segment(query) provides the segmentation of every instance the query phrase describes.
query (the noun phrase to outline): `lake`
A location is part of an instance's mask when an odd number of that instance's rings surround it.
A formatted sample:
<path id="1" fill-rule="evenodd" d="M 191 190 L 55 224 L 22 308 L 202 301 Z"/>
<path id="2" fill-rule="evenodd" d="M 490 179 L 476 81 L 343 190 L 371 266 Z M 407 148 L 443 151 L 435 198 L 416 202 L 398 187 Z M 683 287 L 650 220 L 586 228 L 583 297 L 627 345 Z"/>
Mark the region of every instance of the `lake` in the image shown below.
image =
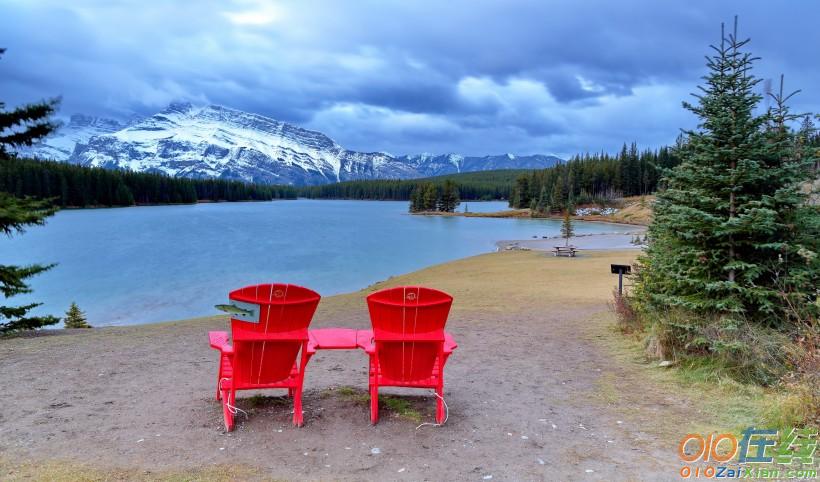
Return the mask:
<path id="1" fill-rule="evenodd" d="M 30 228 L 24 235 L 0 240 L 0 264 L 59 263 L 55 268 L 30 280 L 35 294 L 8 299 L 15 305 L 34 300 L 45 303 L 33 313 L 62 316 L 72 301 L 76 301 L 94 326 L 136 324 L 217 314 L 212 305 L 226 302 L 228 291 L 247 285 L 275 281 L 299 284 L 312 288 L 325 296 L 357 290 L 388 277 L 459 258 L 494 251 L 496 241 L 559 235 L 560 221 L 550 220 L 408 216 L 408 202 L 301 200 L 290 201 L 230 203 L 60 211 L 43 226 Z M 629 226 L 575 222 L 576 234 L 631 231 Z M 470 212 L 504 210 L 505 202 L 468 203 Z"/>

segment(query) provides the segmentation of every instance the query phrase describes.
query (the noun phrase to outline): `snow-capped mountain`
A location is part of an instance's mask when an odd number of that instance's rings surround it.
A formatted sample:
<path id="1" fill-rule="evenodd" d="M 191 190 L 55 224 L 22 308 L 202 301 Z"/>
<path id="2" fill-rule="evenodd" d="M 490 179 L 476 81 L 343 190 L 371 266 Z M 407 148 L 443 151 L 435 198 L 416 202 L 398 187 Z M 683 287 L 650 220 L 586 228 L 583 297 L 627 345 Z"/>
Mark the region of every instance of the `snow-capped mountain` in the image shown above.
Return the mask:
<path id="1" fill-rule="evenodd" d="M 425 153 L 426 154 L 400 156 L 398 159 L 406 162 L 425 176 L 433 176 L 464 172 L 469 172 L 504 169 L 542 169 L 559 163 L 563 160 L 555 156 L 537 155 L 517 156 L 510 154 L 483 156 L 464 156 L 457 154 L 434 155 Z"/>
<path id="2" fill-rule="evenodd" d="M 65 161 L 69 159 L 76 145 L 86 143 L 91 137 L 112 133 L 127 127 L 129 121 L 122 121 L 79 114 L 73 114 L 67 123 L 60 127 L 57 132 L 40 143 L 30 147 L 21 149 L 19 154 L 40 159 L 47 159 Z"/>
<path id="3" fill-rule="evenodd" d="M 318 184 L 357 179 L 414 177 L 416 173 L 405 164 L 384 153 L 363 153 L 346 150 L 321 133 L 304 129 L 259 115 L 215 105 L 196 107 L 188 103 L 174 103 L 161 112 L 114 133 L 94 137 L 84 144 L 78 144 L 69 161 L 78 164 L 110 168 L 122 168 L 146 172 L 160 172 L 173 176 L 201 178 L 214 177 L 236 179 L 262 183 L 289 184 Z"/>
<path id="4" fill-rule="evenodd" d="M 305 185 L 364 179 L 401 179 L 425 177 L 451 173 L 514 168 L 545 168 L 561 161 L 557 157 L 536 155 L 517 157 L 510 154 L 496 156 L 466 157 L 455 154 L 435 155 L 427 154 L 395 157 L 382 152 L 358 152 L 345 149 L 325 135 L 259 115 L 215 105 L 195 106 L 188 103 L 172 103 L 163 111 L 150 117 L 123 122 L 76 115 L 54 137 L 22 154 L 67 161 L 83 165 L 146 172 L 159 172 L 174 176 L 201 178 L 217 177 L 263 183 Z"/>

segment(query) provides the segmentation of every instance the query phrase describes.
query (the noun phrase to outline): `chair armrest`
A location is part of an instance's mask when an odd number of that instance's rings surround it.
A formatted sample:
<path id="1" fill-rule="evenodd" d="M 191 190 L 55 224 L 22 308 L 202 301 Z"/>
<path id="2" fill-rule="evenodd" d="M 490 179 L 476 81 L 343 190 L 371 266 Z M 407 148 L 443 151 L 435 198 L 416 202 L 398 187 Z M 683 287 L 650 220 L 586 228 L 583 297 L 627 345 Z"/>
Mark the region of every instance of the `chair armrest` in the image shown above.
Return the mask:
<path id="1" fill-rule="evenodd" d="M 357 346 L 369 354 L 375 353 L 375 345 L 373 341 L 373 334 L 372 330 L 359 330 L 357 333 Z M 451 334 L 445 331 L 444 352 L 449 354 L 458 347 L 458 346 Z"/>
<path id="2" fill-rule="evenodd" d="M 451 334 L 445 331 L 444 352 L 446 353 L 450 353 L 458 347 L 457 343 L 456 343 Z"/>
<path id="3" fill-rule="evenodd" d="M 213 331 L 208 333 L 209 339 L 209 343 L 212 348 L 220 351 L 224 355 L 232 356 L 234 352 L 233 353 L 233 348 L 228 342 L 228 336 L 227 332 L 219 331 Z"/>
<path id="4" fill-rule="evenodd" d="M 373 340 L 373 330 L 357 330 L 357 346 L 362 349 L 369 354 L 375 354 L 375 344 Z"/>

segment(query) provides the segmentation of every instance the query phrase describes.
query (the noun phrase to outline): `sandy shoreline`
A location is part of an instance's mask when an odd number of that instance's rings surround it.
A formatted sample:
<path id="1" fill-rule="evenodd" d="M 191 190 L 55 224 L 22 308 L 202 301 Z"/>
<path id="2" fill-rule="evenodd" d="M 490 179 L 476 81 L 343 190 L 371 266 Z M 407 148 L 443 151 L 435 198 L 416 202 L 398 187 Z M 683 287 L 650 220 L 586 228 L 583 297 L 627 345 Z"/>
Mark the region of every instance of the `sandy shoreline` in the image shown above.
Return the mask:
<path id="1" fill-rule="evenodd" d="M 609 251 L 614 250 L 640 250 L 644 245 L 637 245 L 632 242 L 638 235 L 642 240 L 646 231 L 646 227 L 634 226 L 635 229 L 627 233 L 611 233 L 593 234 L 574 236 L 569 239 L 569 244 L 583 250 Z M 540 251 L 552 251 L 555 246 L 564 246 L 566 243 L 565 239 L 560 236 L 523 240 L 503 240 L 495 243 L 499 251 L 520 249 Z"/>

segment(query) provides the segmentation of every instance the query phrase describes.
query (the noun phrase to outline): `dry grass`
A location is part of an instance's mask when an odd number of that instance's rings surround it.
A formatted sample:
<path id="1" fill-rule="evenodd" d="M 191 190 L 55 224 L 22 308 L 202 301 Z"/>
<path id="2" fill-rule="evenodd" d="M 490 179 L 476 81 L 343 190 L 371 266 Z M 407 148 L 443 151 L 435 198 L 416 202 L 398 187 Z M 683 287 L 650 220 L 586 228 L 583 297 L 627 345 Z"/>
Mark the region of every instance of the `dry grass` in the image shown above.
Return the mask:
<path id="1" fill-rule="evenodd" d="M 583 216 L 577 216 L 576 219 L 591 221 L 597 221 L 646 226 L 651 223 L 653 214 L 652 209 L 652 204 L 655 200 L 655 196 L 635 196 L 621 199 L 621 207 L 615 214 L 608 216 L 597 215 Z"/>
<path id="2" fill-rule="evenodd" d="M 322 301 L 316 316 L 332 318 L 335 311 L 347 309 L 365 310 L 364 297 L 371 292 L 388 287 L 404 285 L 424 285 L 443 290 L 454 295 L 453 310 L 506 311 L 529 307 L 535 308 L 533 300 L 538 299 L 538 305 L 547 311 L 554 306 L 600 303 L 607 298 L 618 278 L 610 274 L 610 263 L 632 264 L 636 255 L 636 251 L 611 251 L 603 252 L 587 251 L 575 258 L 554 257 L 548 252 L 506 251 L 472 257 L 434 266 L 409 274 L 397 276 L 370 286 L 360 292 L 333 297 Z"/>
<path id="3" fill-rule="evenodd" d="M 585 339 L 596 342 L 602 347 L 614 366 L 619 366 L 634 379 L 641 380 L 641 391 L 623 390 L 623 379 L 601 377 L 593 399 L 602 403 L 638 406 L 643 399 L 654 393 L 660 393 L 669 399 L 675 398 L 697 408 L 698 416 L 688 420 L 684 426 L 663 419 L 651 418 L 646 419 L 647 426 L 659 431 L 667 431 L 670 439 L 679 438 L 682 431 L 705 433 L 717 430 L 740 432 L 748 426 L 771 422 L 765 412 L 772 402 L 781 400 L 777 391 L 756 386 L 743 384 L 725 378 L 713 379 L 707 366 L 703 368 L 684 366 L 664 368 L 658 366 L 657 360 L 647 359 L 643 342 L 633 336 L 623 336 L 618 328 L 615 312 L 608 312 L 590 319 L 581 334 Z"/>
<path id="4" fill-rule="evenodd" d="M 204 482 L 226 482 L 238 480 L 251 481 L 268 481 L 273 482 L 278 480 L 263 476 L 257 469 L 242 465 L 217 465 L 203 469 L 176 471 L 154 471 L 131 469 L 108 468 L 104 469 L 66 460 L 56 460 L 32 462 L 26 461 L 11 461 L 0 459 L 0 479 L 8 482 L 40 480 L 54 482 L 65 482 L 86 481 L 90 482 L 131 481 Z"/>

